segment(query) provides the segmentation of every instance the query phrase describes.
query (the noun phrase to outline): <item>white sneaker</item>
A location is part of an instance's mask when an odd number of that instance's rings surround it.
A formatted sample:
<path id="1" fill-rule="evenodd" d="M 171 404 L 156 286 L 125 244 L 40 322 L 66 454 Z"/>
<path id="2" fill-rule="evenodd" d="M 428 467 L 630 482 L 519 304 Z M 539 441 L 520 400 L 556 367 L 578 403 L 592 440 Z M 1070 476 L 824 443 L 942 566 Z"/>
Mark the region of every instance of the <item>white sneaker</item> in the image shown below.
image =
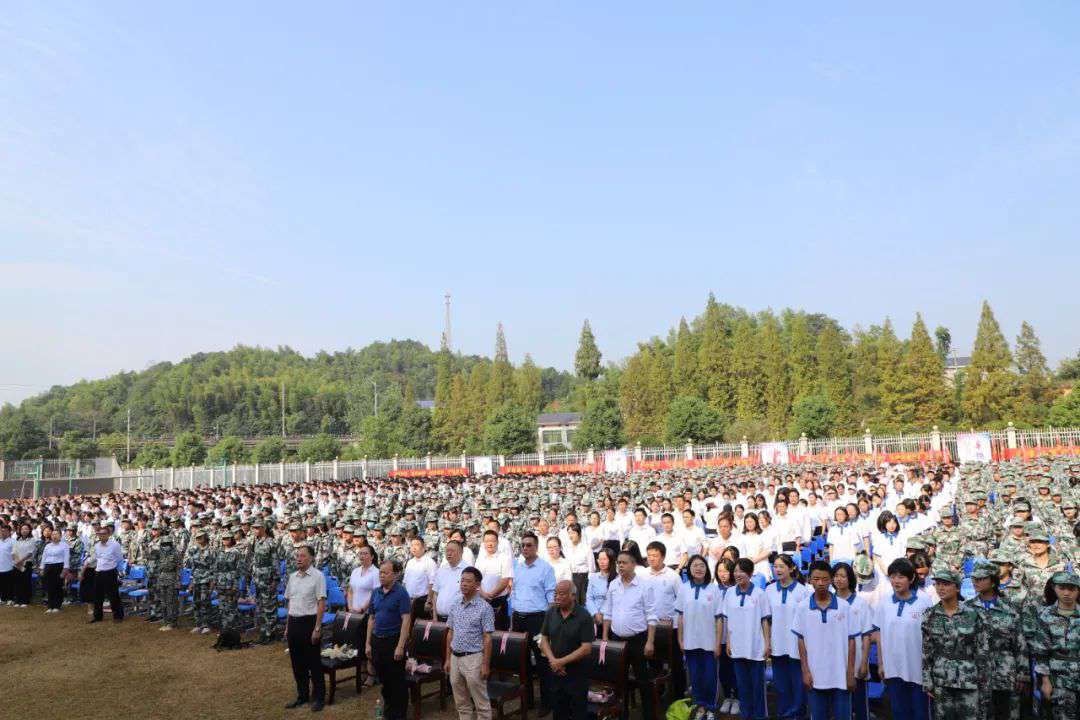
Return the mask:
<path id="1" fill-rule="evenodd" d="M 170 631 L 174 628 L 170 625 L 163 625 L 163 626 L 159 628 L 159 631 L 163 632 Z"/>
<path id="2" fill-rule="evenodd" d="M 199 634 L 201 630 L 201 628 L 199 627 L 195 627 L 191 630 L 191 634 Z"/>
<path id="3" fill-rule="evenodd" d="M 211 632 L 211 629 L 208 627 L 204 627 L 200 630 L 201 634 L 207 634 Z"/>
<path id="4" fill-rule="evenodd" d="M 43 612 L 46 614 L 50 614 L 54 611 L 51 609 L 47 609 Z"/>
<path id="5" fill-rule="evenodd" d="M 731 699 L 731 705 L 729 710 L 729 714 L 736 715 L 740 714 L 741 710 L 739 702 L 737 699 Z"/>

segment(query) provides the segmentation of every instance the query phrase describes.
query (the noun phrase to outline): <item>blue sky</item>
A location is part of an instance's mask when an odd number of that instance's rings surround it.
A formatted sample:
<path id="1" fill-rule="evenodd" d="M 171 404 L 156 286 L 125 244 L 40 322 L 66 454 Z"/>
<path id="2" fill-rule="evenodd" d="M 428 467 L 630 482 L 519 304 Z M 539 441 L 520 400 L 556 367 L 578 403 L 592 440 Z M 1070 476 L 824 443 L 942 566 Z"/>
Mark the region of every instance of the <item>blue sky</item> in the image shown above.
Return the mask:
<path id="1" fill-rule="evenodd" d="M 3 309 L 0 401 L 15 401 L 50 386 L 243 343 L 333 350 L 394 337 L 439 342 L 443 292 L 453 293 L 455 349 L 489 354 L 497 321 L 505 323 L 512 358 L 570 368 L 581 321 L 590 318 L 606 359 L 625 358 L 640 341 L 701 310 L 710 289 L 722 301 L 756 310 L 791 306 L 832 315 L 849 328 L 891 318 L 905 336 L 916 313 L 951 328 L 959 351 L 970 349 L 981 301 L 988 298 L 1011 342 L 1023 319 L 1033 323 L 1053 364 L 1080 349 L 1080 293 L 1076 293 L 1080 238 L 1080 4 L 960 3 L 887 11 L 860 3 L 677 4 L 587 3 L 475 4 L 19 2 L 7 5 L 0 21 L 0 298 Z"/>

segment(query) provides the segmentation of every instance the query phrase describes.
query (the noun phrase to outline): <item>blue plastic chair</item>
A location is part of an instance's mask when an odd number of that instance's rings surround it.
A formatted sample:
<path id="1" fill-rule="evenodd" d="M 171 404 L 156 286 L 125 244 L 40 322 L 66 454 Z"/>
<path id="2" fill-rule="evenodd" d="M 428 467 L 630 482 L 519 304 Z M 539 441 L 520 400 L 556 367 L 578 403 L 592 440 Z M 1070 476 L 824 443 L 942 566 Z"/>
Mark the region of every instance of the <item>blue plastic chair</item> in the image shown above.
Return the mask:
<path id="1" fill-rule="evenodd" d="M 752 577 L 752 582 L 760 589 L 764 590 L 768 583 L 767 579 L 763 575 L 759 573 L 755 573 Z"/>
<path id="2" fill-rule="evenodd" d="M 327 606 L 331 608 L 343 608 L 346 604 L 346 599 L 345 595 L 339 587 L 328 588 L 327 595 Z"/>

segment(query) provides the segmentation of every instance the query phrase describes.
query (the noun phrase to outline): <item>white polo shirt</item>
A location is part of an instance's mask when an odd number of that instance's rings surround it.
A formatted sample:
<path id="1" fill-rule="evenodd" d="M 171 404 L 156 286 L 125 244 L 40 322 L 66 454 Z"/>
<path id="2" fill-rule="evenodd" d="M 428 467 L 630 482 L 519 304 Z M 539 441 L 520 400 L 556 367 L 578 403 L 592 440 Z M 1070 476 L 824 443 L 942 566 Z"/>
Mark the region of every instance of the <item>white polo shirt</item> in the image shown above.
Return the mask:
<path id="1" fill-rule="evenodd" d="M 784 656 L 795 659 L 799 659 L 797 640 L 791 631 L 792 621 L 796 608 L 804 603 L 812 593 L 812 589 L 793 580 L 785 589 L 777 581 L 766 586 L 765 594 L 768 599 L 772 618 L 771 627 L 771 651 L 773 656 Z"/>
<path id="2" fill-rule="evenodd" d="M 619 575 L 609 583 L 607 596 L 602 611 L 605 621 L 611 619 L 610 631 L 621 637 L 627 638 L 646 631 L 649 625 L 655 625 L 657 619 L 646 580 L 636 574 L 634 578 L 628 585 Z"/>
<path id="3" fill-rule="evenodd" d="M 861 533 L 858 527 L 849 522 L 842 524 L 833 523 L 828 530 L 826 543 L 832 547 L 831 556 L 832 561 L 845 560 L 850 561 L 855 558 L 858 550 L 862 543 Z"/>
<path id="4" fill-rule="evenodd" d="M 510 555 L 502 553 L 498 548 L 495 554 L 488 553 L 485 548 L 481 547 L 478 554 L 475 567 L 482 573 L 481 589 L 489 593 L 493 591 L 502 578 L 513 578 L 512 559 Z M 499 597 L 505 596 L 509 594 L 508 586 Z"/>
<path id="5" fill-rule="evenodd" d="M 751 584 L 745 594 L 736 586 L 729 588 L 725 594 L 722 606 L 729 649 L 732 658 L 764 661 L 764 630 L 761 625 L 762 620 L 770 617 L 769 603 L 764 591 Z"/>
<path id="6" fill-rule="evenodd" d="M 461 573 L 468 566 L 462 559 L 455 568 L 444 562 L 436 572 L 433 584 L 433 589 L 437 593 L 435 610 L 438 615 L 448 615 L 452 607 L 461 600 L 460 579 Z"/>
<path id="7" fill-rule="evenodd" d="M 682 584 L 679 574 L 669 567 L 664 567 L 660 572 L 654 572 L 651 568 L 647 568 L 647 572 L 643 576 L 648 582 L 648 586 L 651 593 L 656 616 L 658 620 L 676 619 L 676 599 L 680 591 Z"/>
<path id="8" fill-rule="evenodd" d="M 627 539 L 635 542 L 644 554 L 644 552 L 648 544 L 656 538 L 656 531 L 652 526 L 647 523 L 639 525 L 635 522 L 627 534 Z"/>
<path id="9" fill-rule="evenodd" d="M 852 591 L 846 600 L 836 598 L 842 603 L 846 602 L 851 610 L 853 616 L 852 620 L 854 628 L 857 628 L 860 633 L 860 637 L 856 639 L 855 652 L 855 668 L 858 669 L 863 659 L 863 645 L 861 636 L 872 632 L 871 616 L 873 609 L 865 598 Z"/>
<path id="10" fill-rule="evenodd" d="M 430 588 L 434 581 L 437 568 L 434 560 L 429 555 L 423 555 L 418 558 L 414 557 L 409 559 L 404 568 L 402 583 L 411 598 L 426 597 Z"/>
<path id="11" fill-rule="evenodd" d="M 715 650 L 717 644 L 716 629 L 716 621 L 722 614 L 723 593 L 720 587 L 711 582 L 703 586 L 680 582 L 679 592 L 675 602 L 675 608 L 683 634 L 683 650 L 705 650 L 711 652 Z"/>
<path id="12" fill-rule="evenodd" d="M 847 667 L 849 638 L 855 638 L 857 648 L 862 634 L 857 615 L 849 604 L 830 592 L 830 601 L 825 609 L 821 609 L 812 595 L 802 600 L 795 610 L 790 633 L 794 639 L 803 638 L 806 647 L 807 661 L 813 680 L 813 688 L 819 690 L 839 689 L 847 691 Z"/>
<path id="13" fill-rule="evenodd" d="M 881 596 L 873 613 L 872 630 L 880 632 L 879 652 L 884 665 L 886 679 L 899 678 L 908 682 L 922 685 L 922 619 L 924 612 L 935 604 L 935 600 L 925 591 L 913 589 L 911 597 L 905 601 L 899 600 L 894 593 Z"/>
<path id="14" fill-rule="evenodd" d="M 653 541 L 662 543 L 665 547 L 665 554 L 664 563 L 667 565 L 676 565 L 679 563 L 681 554 L 685 551 L 681 536 L 673 533 L 672 534 L 658 533 Z M 646 555 L 647 548 L 641 546 L 642 556 Z"/>
<path id="15" fill-rule="evenodd" d="M 689 555 L 702 553 L 705 544 L 705 536 L 704 532 L 697 524 L 688 527 L 684 525 L 680 530 L 683 551 Z"/>

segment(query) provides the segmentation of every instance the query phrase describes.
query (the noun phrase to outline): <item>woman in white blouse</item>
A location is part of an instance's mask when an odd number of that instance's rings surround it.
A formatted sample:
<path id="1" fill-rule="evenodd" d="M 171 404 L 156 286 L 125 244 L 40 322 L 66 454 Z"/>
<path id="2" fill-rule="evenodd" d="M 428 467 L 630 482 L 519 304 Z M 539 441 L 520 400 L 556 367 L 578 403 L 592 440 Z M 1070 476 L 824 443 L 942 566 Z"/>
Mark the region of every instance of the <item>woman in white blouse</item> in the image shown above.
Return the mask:
<path id="1" fill-rule="evenodd" d="M 567 534 L 570 542 L 564 549 L 564 553 L 569 564 L 571 573 L 571 578 L 577 591 L 578 602 L 584 606 L 588 583 L 589 573 L 595 570 L 595 562 L 592 550 L 582 537 L 580 524 L 574 522 L 567 527 Z"/>
<path id="2" fill-rule="evenodd" d="M 610 548 L 602 548 L 595 560 L 596 570 L 589 575 L 585 606 L 597 625 L 603 625 L 603 616 L 601 611 L 607 598 L 608 585 L 617 576 L 616 563 L 616 553 Z"/>
<path id="3" fill-rule="evenodd" d="M 769 563 L 768 559 L 772 549 L 769 536 L 764 536 L 758 523 L 758 514 L 751 512 L 744 515 L 743 536 L 743 550 L 745 550 L 745 557 L 749 558 L 754 564 L 754 573 L 767 577 L 769 572 Z"/>
<path id="4" fill-rule="evenodd" d="M 27 607 L 31 601 L 32 589 L 33 557 L 36 552 L 38 541 L 32 537 L 32 527 L 28 524 L 24 524 L 19 527 L 18 537 L 13 545 L 12 554 L 15 575 L 14 586 L 15 606 L 23 608 Z"/>
<path id="5" fill-rule="evenodd" d="M 52 530 L 50 540 L 44 547 L 39 565 L 39 573 L 44 581 L 47 597 L 47 607 L 46 614 L 56 613 L 60 612 L 63 600 L 64 575 L 69 569 L 70 549 L 59 530 Z"/>
<path id="6" fill-rule="evenodd" d="M 380 585 L 378 568 L 375 563 L 375 552 L 370 546 L 364 546 L 359 549 L 358 553 L 359 565 L 351 572 L 346 589 L 346 606 L 350 614 L 358 614 L 362 616 L 357 621 L 359 622 L 358 637 L 366 637 L 367 625 L 370 617 L 369 610 L 372 594 Z M 366 660 L 364 644 L 359 642 L 358 651 L 362 660 Z M 372 684 L 374 673 L 373 667 L 368 667 L 368 685 Z M 354 622 L 351 616 L 347 622 Z"/>
<path id="7" fill-rule="evenodd" d="M 588 517 L 588 524 L 584 529 L 584 538 L 594 553 L 599 551 L 603 543 L 603 539 L 601 528 L 601 520 L 599 512 L 591 511 Z"/>
<path id="8" fill-rule="evenodd" d="M 573 581 L 570 563 L 563 555 L 562 548 L 562 544 L 558 537 L 551 537 L 546 541 L 547 555 L 548 553 L 547 562 L 551 565 L 554 572 L 556 583 L 563 580 Z"/>

